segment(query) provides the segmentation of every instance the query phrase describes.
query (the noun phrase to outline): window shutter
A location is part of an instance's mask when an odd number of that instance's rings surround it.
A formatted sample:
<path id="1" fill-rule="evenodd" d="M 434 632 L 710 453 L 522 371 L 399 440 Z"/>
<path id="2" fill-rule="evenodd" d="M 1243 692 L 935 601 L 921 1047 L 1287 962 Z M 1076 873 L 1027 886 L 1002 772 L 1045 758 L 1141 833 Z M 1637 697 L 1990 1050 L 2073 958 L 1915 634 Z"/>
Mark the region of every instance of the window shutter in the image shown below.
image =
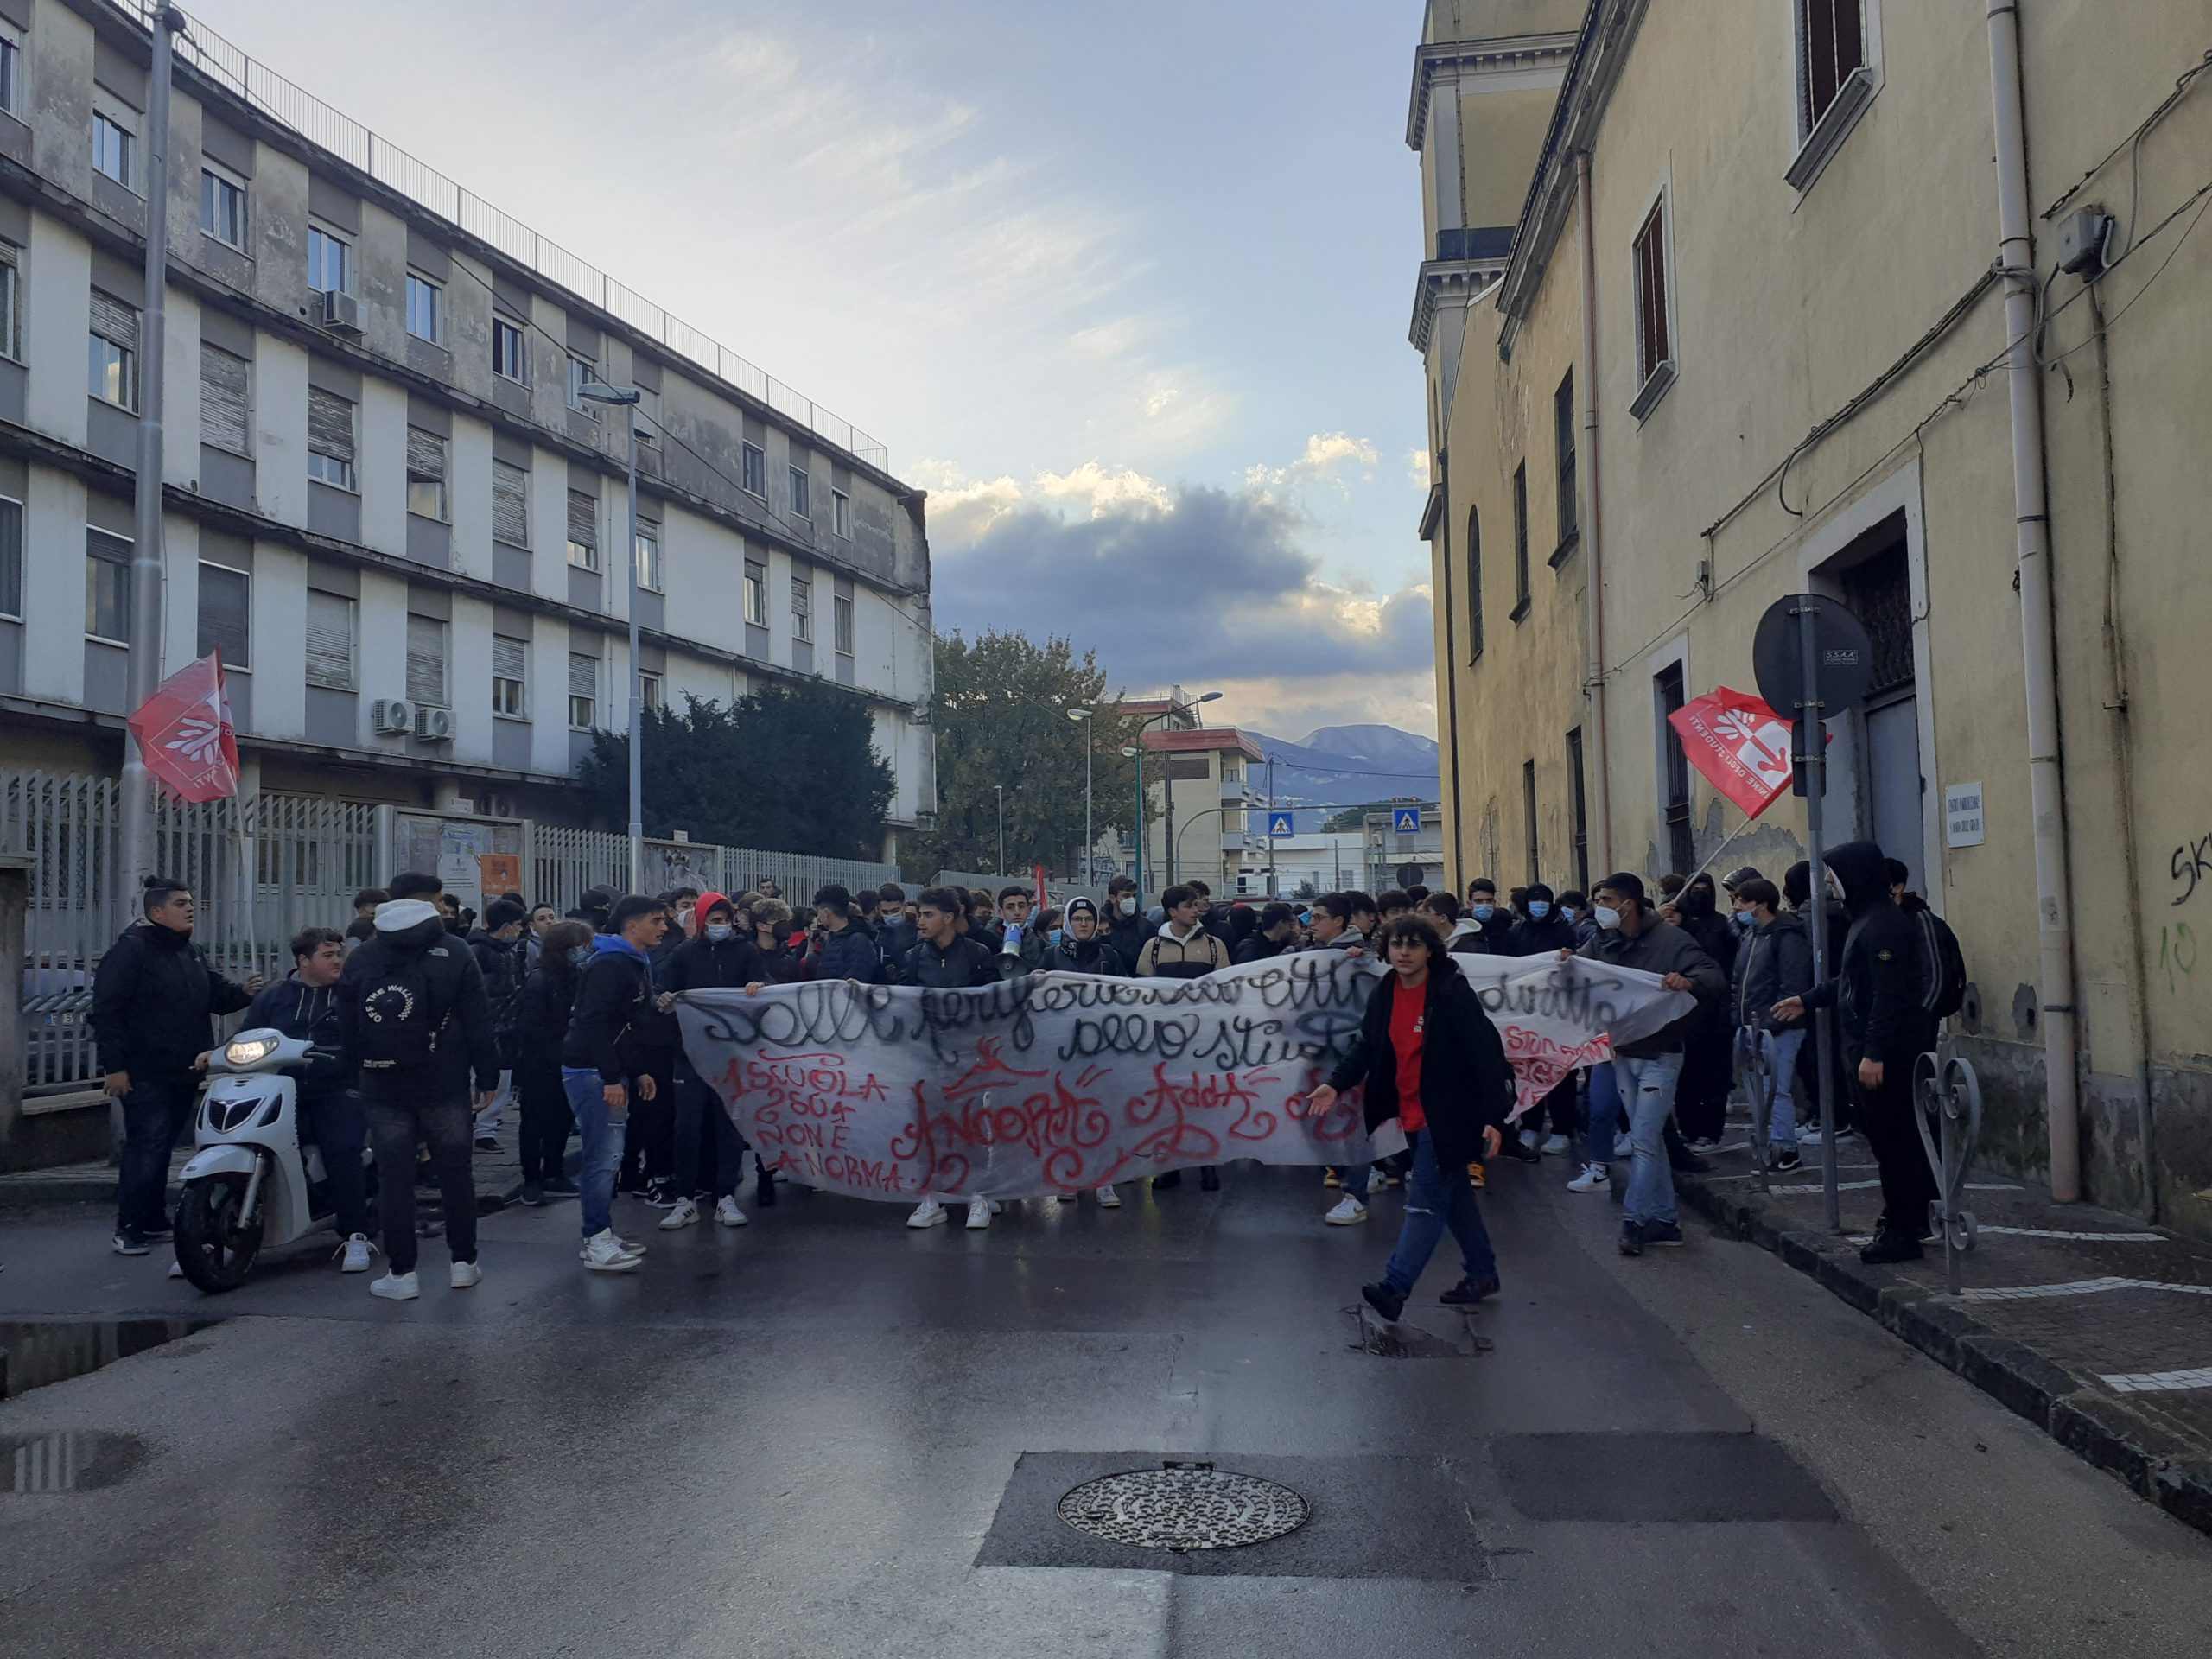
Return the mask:
<path id="1" fill-rule="evenodd" d="M 18 617 L 22 616 L 22 586 L 23 521 L 22 505 L 11 500 L 0 500 L 0 615 Z"/>
<path id="2" fill-rule="evenodd" d="M 524 549 L 529 545 L 527 522 L 528 470 L 495 459 L 493 465 L 493 501 L 494 539 Z"/>
<path id="3" fill-rule="evenodd" d="M 97 289 L 91 291 L 91 332 L 126 350 L 135 351 L 138 348 L 139 315 L 136 308 Z"/>
<path id="4" fill-rule="evenodd" d="M 245 359 L 203 342 L 201 349 L 201 442 L 241 454 L 247 453 L 249 365 Z"/>
<path id="5" fill-rule="evenodd" d="M 526 643 L 519 639 L 494 635 L 493 644 L 493 674 L 495 678 L 520 682 L 525 678 L 526 656 Z"/>
<path id="6" fill-rule="evenodd" d="M 568 493 L 568 540 L 581 546 L 596 549 L 598 498 L 587 493 L 571 490 Z"/>
<path id="7" fill-rule="evenodd" d="M 598 658 L 572 652 L 569 657 L 568 690 L 571 698 L 590 702 L 595 699 L 598 667 Z"/>
<path id="8" fill-rule="evenodd" d="M 441 435 L 410 426 L 407 436 L 407 466 L 410 478 L 442 482 L 446 478 L 447 459 L 447 442 Z"/>
<path id="9" fill-rule="evenodd" d="M 446 702 L 446 625 L 442 620 L 410 613 L 407 620 L 405 673 L 406 694 L 410 701 L 443 706 Z"/>
<path id="10" fill-rule="evenodd" d="M 350 468 L 354 460 L 354 405 L 349 400 L 318 388 L 310 387 L 308 407 L 308 440 L 311 451 L 343 462 Z"/>
<path id="11" fill-rule="evenodd" d="M 310 588 L 308 596 L 307 626 L 307 674 L 311 683 L 345 689 L 353 688 L 353 600 Z"/>
<path id="12" fill-rule="evenodd" d="M 225 668 L 250 668 L 249 579 L 245 573 L 204 563 L 199 567 L 198 626 L 198 654 L 203 656 L 219 650 Z"/>

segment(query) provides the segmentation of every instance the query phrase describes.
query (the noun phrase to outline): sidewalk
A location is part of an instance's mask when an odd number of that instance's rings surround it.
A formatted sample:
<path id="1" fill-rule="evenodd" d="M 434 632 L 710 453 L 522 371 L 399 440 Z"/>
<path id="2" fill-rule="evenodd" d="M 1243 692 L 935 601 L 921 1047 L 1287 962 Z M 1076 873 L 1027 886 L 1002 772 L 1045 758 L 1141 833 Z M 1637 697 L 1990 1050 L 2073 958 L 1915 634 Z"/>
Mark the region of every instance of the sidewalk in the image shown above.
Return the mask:
<path id="1" fill-rule="evenodd" d="M 1730 1234 L 1768 1249 L 2152 1502 L 2198 1528 L 2212 1532 L 2212 1246 L 2179 1238 L 2113 1211 L 2054 1204 L 2043 1191 L 2001 1174 L 1972 1172 L 1961 1203 L 1978 1219 L 1979 1243 L 1961 1258 L 1961 1295 L 1947 1294 L 1943 1251 L 1935 1246 L 1923 1261 L 1880 1268 L 1858 1260 L 1880 1206 L 1875 1167 L 1863 1139 L 1846 1139 L 1838 1148 L 1843 1237 L 1825 1231 L 1821 1164 L 1809 1148 L 1804 1169 L 1776 1178 L 1770 1193 L 1761 1193 L 1739 1119 L 1707 1174 L 1675 1177 L 1681 1201 Z"/>

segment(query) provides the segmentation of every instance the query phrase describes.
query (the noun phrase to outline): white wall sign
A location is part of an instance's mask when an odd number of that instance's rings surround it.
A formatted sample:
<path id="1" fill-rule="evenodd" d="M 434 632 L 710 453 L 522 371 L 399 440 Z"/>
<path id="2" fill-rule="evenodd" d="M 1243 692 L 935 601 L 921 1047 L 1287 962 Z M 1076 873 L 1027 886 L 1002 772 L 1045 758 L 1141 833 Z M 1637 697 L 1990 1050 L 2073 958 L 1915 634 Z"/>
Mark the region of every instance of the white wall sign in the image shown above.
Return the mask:
<path id="1" fill-rule="evenodd" d="M 1982 785 L 1979 782 L 1947 785 L 1944 791 L 1945 843 L 1948 849 L 1982 845 L 1985 836 Z"/>

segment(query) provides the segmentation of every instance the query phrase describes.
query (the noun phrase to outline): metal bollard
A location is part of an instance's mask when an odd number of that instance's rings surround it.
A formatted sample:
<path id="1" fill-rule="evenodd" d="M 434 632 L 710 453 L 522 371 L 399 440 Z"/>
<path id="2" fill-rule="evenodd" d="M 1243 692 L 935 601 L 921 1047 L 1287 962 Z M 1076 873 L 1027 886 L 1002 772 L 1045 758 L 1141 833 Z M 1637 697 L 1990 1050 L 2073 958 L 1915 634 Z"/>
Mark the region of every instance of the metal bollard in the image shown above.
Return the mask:
<path id="1" fill-rule="evenodd" d="M 1914 1091 L 1916 1125 L 1938 1185 L 1938 1197 L 1930 1207 L 1930 1219 L 1943 1238 L 1947 1289 L 1955 1296 L 1961 1289 L 1960 1257 L 1974 1248 L 1979 1236 L 1976 1217 L 1959 1203 L 1981 1120 L 1982 1103 L 1978 1075 L 1971 1063 L 1959 1055 L 1948 1034 L 1940 1039 L 1936 1052 L 1920 1055 L 1915 1064 Z"/>

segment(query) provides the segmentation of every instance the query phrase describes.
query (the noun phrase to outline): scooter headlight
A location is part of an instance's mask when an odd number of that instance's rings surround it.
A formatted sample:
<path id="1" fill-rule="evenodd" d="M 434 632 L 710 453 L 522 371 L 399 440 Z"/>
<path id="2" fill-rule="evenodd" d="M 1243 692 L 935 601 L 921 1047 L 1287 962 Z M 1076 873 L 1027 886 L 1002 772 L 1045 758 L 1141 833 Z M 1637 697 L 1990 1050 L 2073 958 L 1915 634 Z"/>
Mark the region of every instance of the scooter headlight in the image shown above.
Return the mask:
<path id="1" fill-rule="evenodd" d="M 281 1039 L 274 1033 L 250 1033 L 242 1034 L 227 1044 L 224 1051 L 224 1058 L 226 1066 L 241 1069 L 257 1065 L 276 1050 Z"/>

